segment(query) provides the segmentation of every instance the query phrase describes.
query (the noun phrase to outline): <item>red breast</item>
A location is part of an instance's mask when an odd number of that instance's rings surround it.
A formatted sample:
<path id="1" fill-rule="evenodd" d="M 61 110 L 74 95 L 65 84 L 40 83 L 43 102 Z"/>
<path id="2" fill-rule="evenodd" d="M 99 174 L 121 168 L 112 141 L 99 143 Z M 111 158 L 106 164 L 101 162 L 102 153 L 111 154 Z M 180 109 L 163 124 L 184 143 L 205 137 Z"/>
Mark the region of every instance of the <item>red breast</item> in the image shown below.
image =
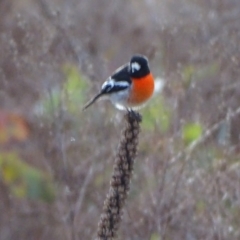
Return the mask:
<path id="1" fill-rule="evenodd" d="M 153 95 L 154 89 L 154 79 L 152 74 L 150 72 L 147 76 L 140 78 L 133 78 L 132 81 L 132 86 L 129 99 L 128 100 L 129 104 L 132 105 L 140 105 L 144 103 Z"/>

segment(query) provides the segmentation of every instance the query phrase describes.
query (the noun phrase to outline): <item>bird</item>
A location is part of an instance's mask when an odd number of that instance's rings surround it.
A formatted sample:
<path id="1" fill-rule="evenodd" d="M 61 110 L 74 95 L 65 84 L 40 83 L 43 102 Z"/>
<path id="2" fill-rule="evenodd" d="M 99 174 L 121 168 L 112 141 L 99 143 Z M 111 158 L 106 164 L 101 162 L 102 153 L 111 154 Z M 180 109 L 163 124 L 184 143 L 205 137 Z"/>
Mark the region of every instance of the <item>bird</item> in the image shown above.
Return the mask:
<path id="1" fill-rule="evenodd" d="M 120 110 L 124 110 L 131 111 L 136 110 L 144 106 L 147 101 L 151 98 L 154 92 L 154 78 L 150 70 L 148 58 L 145 55 L 136 54 L 131 57 L 130 61 L 119 68 L 103 83 L 100 91 L 89 101 L 86 104 L 83 108 L 84 111 L 98 100 L 103 99 L 109 99 L 116 108 Z"/>

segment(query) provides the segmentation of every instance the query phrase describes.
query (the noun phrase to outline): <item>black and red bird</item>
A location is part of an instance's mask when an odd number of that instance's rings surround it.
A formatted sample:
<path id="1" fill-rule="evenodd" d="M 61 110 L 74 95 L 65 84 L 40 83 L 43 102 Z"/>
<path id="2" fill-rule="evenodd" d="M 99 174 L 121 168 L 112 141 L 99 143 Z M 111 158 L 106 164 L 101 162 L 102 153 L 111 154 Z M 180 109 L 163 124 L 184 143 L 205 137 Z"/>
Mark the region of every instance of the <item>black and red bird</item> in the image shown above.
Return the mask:
<path id="1" fill-rule="evenodd" d="M 96 101 L 100 99 L 109 99 L 113 104 L 116 108 L 123 110 L 130 110 L 139 108 L 145 104 L 152 96 L 154 91 L 154 78 L 150 71 L 148 59 L 142 55 L 134 55 L 129 62 L 124 65 L 116 70 L 103 84 L 99 93 L 86 104 L 83 109 L 84 110 L 94 103 Z"/>

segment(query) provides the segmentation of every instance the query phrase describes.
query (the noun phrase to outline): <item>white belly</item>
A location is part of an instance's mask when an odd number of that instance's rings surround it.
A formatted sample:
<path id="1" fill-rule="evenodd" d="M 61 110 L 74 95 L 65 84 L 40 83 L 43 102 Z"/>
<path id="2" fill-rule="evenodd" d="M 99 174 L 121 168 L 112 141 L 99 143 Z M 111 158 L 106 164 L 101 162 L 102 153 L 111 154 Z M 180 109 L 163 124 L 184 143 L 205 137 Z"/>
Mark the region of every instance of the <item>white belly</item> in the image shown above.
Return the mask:
<path id="1" fill-rule="evenodd" d="M 115 93 L 112 93 L 109 97 L 109 98 L 113 105 L 115 105 L 115 107 L 121 110 L 126 110 L 128 107 L 127 102 L 129 94 L 129 90 L 131 89 L 126 89 L 126 90 Z"/>

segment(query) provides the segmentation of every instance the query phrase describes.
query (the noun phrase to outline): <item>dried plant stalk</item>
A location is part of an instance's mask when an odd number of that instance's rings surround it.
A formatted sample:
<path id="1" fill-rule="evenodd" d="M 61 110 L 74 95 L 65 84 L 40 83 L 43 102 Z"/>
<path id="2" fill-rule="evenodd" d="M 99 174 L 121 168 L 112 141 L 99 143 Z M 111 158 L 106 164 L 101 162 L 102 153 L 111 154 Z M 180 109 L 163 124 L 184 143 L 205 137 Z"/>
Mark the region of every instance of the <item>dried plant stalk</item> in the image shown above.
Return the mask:
<path id="1" fill-rule="evenodd" d="M 115 161 L 113 172 L 110 183 L 110 188 L 104 203 L 103 213 L 101 215 L 100 220 L 98 225 L 97 240 L 111 240 L 117 237 L 117 232 L 121 219 L 122 211 L 128 192 L 133 169 L 134 161 L 137 151 L 138 137 L 140 130 L 141 115 L 133 111 L 129 111 L 125 116 L 126 123 L 125 128 L 122 133 L 122 136 L 118 150 Z"/>

